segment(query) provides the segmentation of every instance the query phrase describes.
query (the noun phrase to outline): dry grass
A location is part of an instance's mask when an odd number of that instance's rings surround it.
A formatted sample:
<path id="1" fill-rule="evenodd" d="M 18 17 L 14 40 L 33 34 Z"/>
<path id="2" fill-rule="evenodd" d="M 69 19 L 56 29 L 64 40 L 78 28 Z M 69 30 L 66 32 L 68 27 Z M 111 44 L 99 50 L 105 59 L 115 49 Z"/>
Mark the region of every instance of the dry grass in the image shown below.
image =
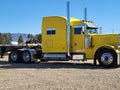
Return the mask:
<path id="1" fill-rule="evenodd" d="M 120 90 L 120 68 L 103 68 L 98 65 L 96 66 L 93 65 L 92 62 L 74 64 L 70 62 L 55 62 L 41 63 L 27 64 L 11 63 L 7 62 L 7 57 L 3 58 L 5 59 L 0 59 L 0 90 Z"/>

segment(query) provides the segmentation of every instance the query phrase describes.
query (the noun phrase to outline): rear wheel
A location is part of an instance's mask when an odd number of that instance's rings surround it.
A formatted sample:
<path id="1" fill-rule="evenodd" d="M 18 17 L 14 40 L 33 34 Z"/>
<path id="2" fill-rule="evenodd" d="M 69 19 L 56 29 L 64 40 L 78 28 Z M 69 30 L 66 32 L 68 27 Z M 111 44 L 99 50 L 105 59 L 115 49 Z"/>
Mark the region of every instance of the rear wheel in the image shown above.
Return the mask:
<path id="1" fill-rule="evenodd" d="M 101 51 L 99 55 L 98 56 L 98 60 L 101 66 L 106 67 L 113 67 L 117 66 L 117 57 L 116 53 L 112 50 L 110 50 L 106 49 L 106 50 Z"/>
<path id="2" fill-rule="evenodd" d="M 29 52 L 28 51 L 24 51 L 22 55 L 23 62 L 26 63 L 30 63 L 31 61 L 31 56 Z"/>
<path id="3" fill-rule="evenodd" d="M 19 62 L 17 51 L 12 51 L 10 55 L 9 56 L 9 61 L 14 63 Z"/>

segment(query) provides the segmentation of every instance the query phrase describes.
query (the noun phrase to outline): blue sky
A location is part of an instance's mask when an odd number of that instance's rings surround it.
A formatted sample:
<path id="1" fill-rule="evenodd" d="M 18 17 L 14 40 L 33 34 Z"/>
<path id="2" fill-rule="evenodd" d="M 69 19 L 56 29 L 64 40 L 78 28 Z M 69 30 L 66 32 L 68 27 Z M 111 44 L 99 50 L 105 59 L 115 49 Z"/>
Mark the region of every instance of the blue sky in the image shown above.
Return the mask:
<path id="1" fill-rule="evenodd" d="M 6 0 L 0 0 L 0 32 L 4 33 L 8 32 L 13 33 L 26 33 L 37 34 L 41 33 L 41 29 L 42 17 L 49 16 L 66 16 L 66 3 L 68 0 Z M 96 23 L 96 25 L 102 27 L 102 33 L 120 33 L 120 23 L 119 25 L 120 19 L 120 0 L 70 0 L 68 1 L 70 1 L 70 16 L 73 17 L 78 18 L 83 20 L 84 18 L 84 8 L 87 7 L 88 12 L 87 16 L 88 15 L 87 19 Z"/>

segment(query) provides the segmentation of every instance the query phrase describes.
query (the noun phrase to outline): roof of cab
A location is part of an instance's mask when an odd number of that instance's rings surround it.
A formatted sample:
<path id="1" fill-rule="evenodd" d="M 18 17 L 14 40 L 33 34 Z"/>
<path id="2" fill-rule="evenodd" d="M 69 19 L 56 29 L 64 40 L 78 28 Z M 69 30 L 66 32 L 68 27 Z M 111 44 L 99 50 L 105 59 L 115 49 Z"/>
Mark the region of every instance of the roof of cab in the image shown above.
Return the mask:
<path id="1" fill-rule="evenodd" d="M 66 20 L 67 20 L 67 17 L 63 16 L 48 16 L 46 17 L 42 17 L 45 18 L 54 18 L 54 17 L 58 18 L 62 18 Z M 75 18 L 70 18 L 70 22 L 79 21 L 81 21 L 79 19 Z"/>
<path id="2" fill-rule="evenodd" d="M 70 18 L 70 25 L 72 26 L 76 25 L 89 24 L 90 27 L 92 23 L 93 25 L 94 23 L 93 22 L 85 21 L 80 20 L 76 18 Z M 45 17 L 42 19 L 47 18 L 59 18 L 63 19 L 67 21 L 67 17 L 63 16 L 48 16 L 46 17 Z"/>

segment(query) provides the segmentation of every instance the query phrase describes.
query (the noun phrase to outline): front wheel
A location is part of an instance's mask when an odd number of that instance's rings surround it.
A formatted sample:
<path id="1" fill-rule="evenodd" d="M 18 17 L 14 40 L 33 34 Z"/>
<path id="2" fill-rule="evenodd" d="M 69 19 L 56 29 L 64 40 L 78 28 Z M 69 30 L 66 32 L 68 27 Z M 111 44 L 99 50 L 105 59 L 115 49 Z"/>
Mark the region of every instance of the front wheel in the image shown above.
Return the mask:
<path id="1" fill-rule="evenodd" d="M 98 61 L 101 66 L 106 67 L 113 67 L 117 66 L 117 57 L 116 53 L 112 50 L 104 50 L 100 52 L 98 56 Z"/>

